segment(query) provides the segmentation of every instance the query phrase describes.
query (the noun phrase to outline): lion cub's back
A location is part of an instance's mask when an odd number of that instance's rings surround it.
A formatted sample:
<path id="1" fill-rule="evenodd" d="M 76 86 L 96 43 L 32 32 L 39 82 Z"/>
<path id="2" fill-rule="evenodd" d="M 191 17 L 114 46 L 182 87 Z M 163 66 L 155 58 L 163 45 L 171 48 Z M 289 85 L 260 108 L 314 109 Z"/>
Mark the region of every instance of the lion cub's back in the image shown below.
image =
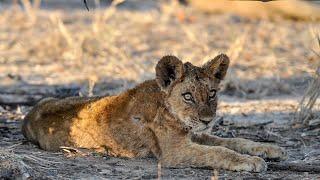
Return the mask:
<path id="1" fill-rule="evenodd" d="M 73 119 L 77 117 L 77 113 L 85 106 L 92 102 L 97 101 L 101 97 L 94 98 L 70 97 L 70 98 L 61 99 L 61 100 L 54 98 L 46 98 L 40 101 L 26 116 L 23 123 L 22 128 L 22 132 L 25 137 L 29 140 L 38 145 L 43 149 L 47 150 L 54 151 L 58 150 L 61 145 L 68 146 L 72 145 L 70 140 L 69 133 L 69 129 Z"/>

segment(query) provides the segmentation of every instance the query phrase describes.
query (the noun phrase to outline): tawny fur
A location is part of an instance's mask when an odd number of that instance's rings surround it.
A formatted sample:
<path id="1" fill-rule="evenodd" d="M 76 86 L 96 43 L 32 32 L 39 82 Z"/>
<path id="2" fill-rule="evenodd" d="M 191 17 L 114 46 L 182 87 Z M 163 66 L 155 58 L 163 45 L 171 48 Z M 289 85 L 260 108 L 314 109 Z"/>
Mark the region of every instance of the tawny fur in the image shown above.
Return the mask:
<path id="1" fill-rule="evenodd" d="M 58 151 L 61 146 L 71 146 L 92 149 L 118 157 L 144 157 L 151 154 L 160 160 L 164 166 L 185 166 L 208 167 L 238 171 L 242 170 L 259 172 L 265 170 L 267 166 L 264 160 L 258 156 L 269 158 L 285 158 L 285 153 L 280 147 L 262 144 L 243 139 L 225 139 L 201 133 L 213 119 L 216 113 L 217 101 L 216 91 L 218 91 L 220 81 L 224 78 L 228 68 L 229 60 L 227 56 L 222 54 L 210 61 L 202 67 L 197 67 L 188 62 L 184 64 L 177 58 L 173 56 L 165 56 L 158 63 L 156 69 L 156 79 L 147 81 L 116 96 L 96 98 L 87 98 L 73 97 L 60 100 L 52 98 L 43 100 L 37 104 L 25 118 L 22 130 L 25 137 L 45 150 Z M 239 153 L 249 154 L 254 156 L 244 155 Z"/>

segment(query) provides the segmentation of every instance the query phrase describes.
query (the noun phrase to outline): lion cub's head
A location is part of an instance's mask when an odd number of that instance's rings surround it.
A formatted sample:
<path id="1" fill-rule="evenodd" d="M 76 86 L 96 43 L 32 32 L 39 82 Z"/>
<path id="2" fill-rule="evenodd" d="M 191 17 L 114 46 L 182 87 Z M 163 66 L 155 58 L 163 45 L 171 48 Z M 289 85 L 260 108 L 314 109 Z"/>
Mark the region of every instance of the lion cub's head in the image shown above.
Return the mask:
<path id="1" fill-rule="evenodd" d="M 156 80 L 162 91 L 166 93 L 166 97 L 165 102 L 168 109 L 174 116 L 193 131 L 199 131 L 205 129 L 209 123 L 213 120 L 216 114 L 217 102 L 217 93 L 219 89 L 219 82 L 225 77 L 229 64 L 229 59 L 226 55 L 222 54 L 211 60 L 201 67 L 195 66 L 188 62 L 183 64 L 176 56 L 165 56 L 159 61 L 156 67 Z"/>

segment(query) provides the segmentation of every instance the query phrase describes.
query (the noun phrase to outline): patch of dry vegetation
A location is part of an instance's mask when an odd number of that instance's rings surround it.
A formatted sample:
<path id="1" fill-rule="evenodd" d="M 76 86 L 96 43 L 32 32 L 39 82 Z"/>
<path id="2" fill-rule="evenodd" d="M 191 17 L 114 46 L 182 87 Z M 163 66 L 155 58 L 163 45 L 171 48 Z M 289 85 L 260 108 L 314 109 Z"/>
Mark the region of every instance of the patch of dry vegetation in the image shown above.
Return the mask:
<path id="1" fill-rule="evenodd" d="M 318 65 L 315 70 L 315 71 L 312 76 L 312 79 L 307 90 L 306 91 L 299 105 L 297 110 L 295 119 L 295 123 L 301 123 L 305 125 L 313 126 L 317 126 L 320 127 L 320 113 L 319 115 L 320 109 L 320 101 L 319 103 L 320 97 L 320 59 Z M 316 34 L 316 39 L 318 46 L 319 50 L 320 48 L 320 34 Z M 317 54 L 318 58 L 320 58 L 320 54 L 316 51 L 314 51 L 316 55 Z"/>
<path id="2" fill-rule="evenodd" d="M 125 80 L 120 83 L 132 81 L 137 82 L 153 77 L 155 63 L 162 56 L 166 54 L 174 54 L 186 61 L 199 65 L 221 52 L 228 52 L 232 58 L 232 68 L 229 75 L 228 88 L 231 93 L 235 92 L 240 96 L 256 98 L 279 93 L 287 93 L 290 78 L 299 74 L 304 74 L 309 65 L 302 60 L 306 56 L 311 62 L 314 57 L 306 45 L 309 37 L 308 30 L 304 29 L 305 24 L 286 21 L 282 22 L 270 22 L 266 20 L 257 21 L 230 15 L 207 15 L 196 13 L 192 9 L 184 7 L 176 3 L 156 3 L 156 7 L 143 11 L 133 11 L 125 7 L 120 10 L 114 5 L 106 9 L 92 9 L 88 13 L 85 9 L 68 11 L 50 10 L 38 9 L 37 5 L 25 3 L 25 11 L 18 8 L 11 8 L 1 11 L 0 24 L 1 22 L 0 35 L 1 39 L 0 52 L 1 56 L 0 61 L 3 65 L 0 69 L 3 73 L 21 75 L 23 80 L 32 83 L 38 83 L 55 84 L 88 81 L 90 75 L 96 76 L 98 80 L 112 79 Z M 257 78 L 261 79 L 260 83 L 255 82 Z M 256 87 L 261 90 L 255 90 L 251 87 Z M 296 41 L 287 41 L 294 38 Z M 283 83 L 283 79 L 289 80 Z"/>

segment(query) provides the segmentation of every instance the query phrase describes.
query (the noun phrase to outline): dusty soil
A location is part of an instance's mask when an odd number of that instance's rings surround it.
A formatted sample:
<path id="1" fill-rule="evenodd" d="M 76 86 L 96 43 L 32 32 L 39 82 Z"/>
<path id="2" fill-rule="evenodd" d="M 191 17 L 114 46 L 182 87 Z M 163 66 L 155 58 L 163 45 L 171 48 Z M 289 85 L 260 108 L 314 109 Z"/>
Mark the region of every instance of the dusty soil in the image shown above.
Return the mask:
<path id="1" fill-rule="evenodd" d="M 292 162 L 320 166 L 320 134 L 313 127 L 292 129 L 289 124 L 293 121 L 295 111 L 319 59 L 311 50 L 320 51 L 316 44 L 312 32 L 319 28 L 319 22 L 302 22 L 280 19 L 274 21 L 244 18 L 230 14 L 209 15 L 173 3 L 151 1 L 147 3 L 136 1 L 120 5 L 119 9 L 103 8 L 87 12 L 82 6 L 72 0 L 72 4 L 49 4 L 45 2 L 41 8 L 22 11 L 9 4 L 2 4 L 0 12 L 0 173 L 0 179 L 28 178 L 59 179 L 158 179 L 158 166 L 155 158 L 134 159 L 124 159 L 110 157 L 84 150 L 77 152 L 73 150 L 54 153 L 43 151 L 26 141 L 19 130 L 24 116 L 39 99 L 46 97 L 56 97 L 98 95 L 109 95 L 118 93 L 144 80 L 154 78 L 154 66 L 160 57 L 167 54 L 175 54 L 183 60 L 199 65 L 221 52 L 227 53 L 232 61 L 228 76 L 223 85 L 218 113 L 222 121 L 210 133 L 225 137 L 243 137 L 258 141 L 277 144 L 287 149 L 289 157 L 285 162 Z M 312 172 L 284 171 L 270 168 L 266 173 L 256 173 L 217 171 L 220 179 L 319 179 L 320 175 Z M 209 169 L 185 168 L 181 169 L 161 168 L 162 179 L 210 179 L 214 172 Z"/>

